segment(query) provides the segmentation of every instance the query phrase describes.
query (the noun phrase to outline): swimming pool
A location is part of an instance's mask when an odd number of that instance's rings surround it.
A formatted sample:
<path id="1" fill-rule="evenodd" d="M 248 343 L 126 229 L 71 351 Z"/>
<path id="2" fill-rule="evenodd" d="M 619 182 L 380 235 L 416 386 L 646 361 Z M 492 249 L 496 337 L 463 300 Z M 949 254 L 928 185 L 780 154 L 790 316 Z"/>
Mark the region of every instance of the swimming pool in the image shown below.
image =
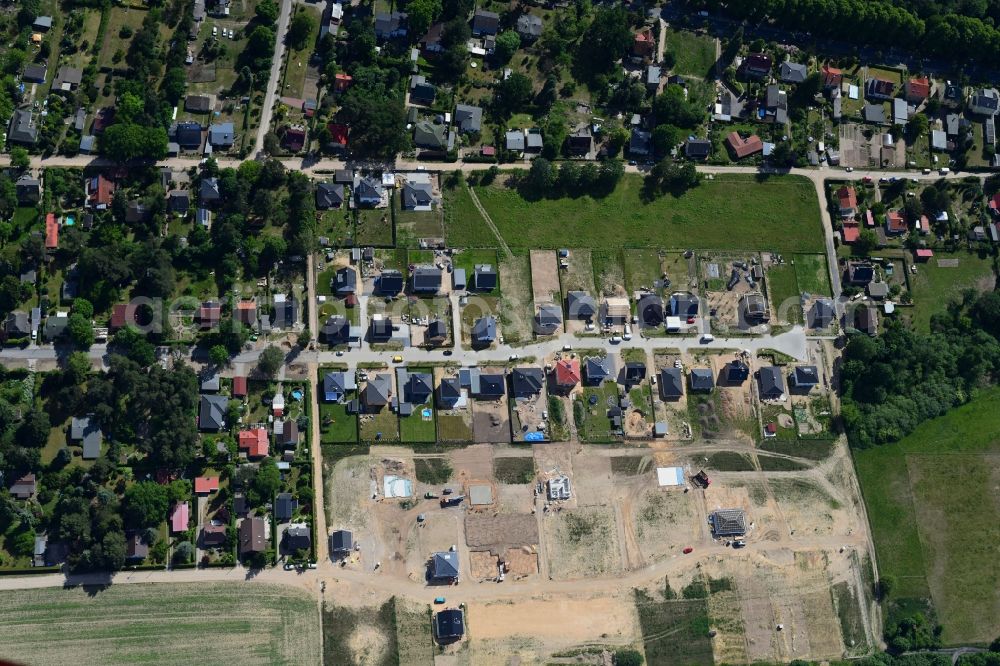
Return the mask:
<path id="1" fill-rule="evenodd" d="M 296 400 L 296 401 L 300 401 L 302 399 L 303 395 L 302 391 L 298 390 L 293 390 L 291 393 L 292 398 Z"/>
<path id="2" fill-rule="evenodd" d="M 75 223 L 75 216 L 73 215 L 67 215 L 64 222 L 65 226 L 73 226 Z"/>

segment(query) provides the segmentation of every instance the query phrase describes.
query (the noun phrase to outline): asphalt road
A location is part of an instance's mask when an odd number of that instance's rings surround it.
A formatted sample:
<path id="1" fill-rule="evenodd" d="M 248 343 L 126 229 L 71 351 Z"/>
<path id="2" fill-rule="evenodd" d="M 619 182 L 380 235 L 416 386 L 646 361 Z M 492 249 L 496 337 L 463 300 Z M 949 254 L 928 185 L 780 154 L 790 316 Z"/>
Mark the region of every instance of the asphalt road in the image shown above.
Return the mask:
<path id="1" fill-rule="evenodd" d="M 281 74 L 285 49 L 285 37 L 293 4 L 292 0 L 281 0 L 281 5 L 275 33 L 276 37 L 271 69 L 262 108 L 262 112 L 252 155 L 260 154 L 263 150 L 264 138 L 270 128 L 271 120 L 278 91 L 278 86 L 282 78 Z"/>

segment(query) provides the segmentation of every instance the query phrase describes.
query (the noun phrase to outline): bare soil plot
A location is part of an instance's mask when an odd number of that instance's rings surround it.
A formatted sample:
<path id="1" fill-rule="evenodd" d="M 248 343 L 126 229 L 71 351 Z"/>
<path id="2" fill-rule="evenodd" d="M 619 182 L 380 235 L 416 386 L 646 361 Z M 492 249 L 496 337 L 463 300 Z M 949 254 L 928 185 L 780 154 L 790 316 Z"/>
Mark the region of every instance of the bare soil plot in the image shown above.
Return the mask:
<path id="1" fill-rule="evenodd" d="M 473 407 L 473 419 L 474 441 L 479 442 L 511 442 L 510 422 L 506 396 L 498 400 L 475 400 Z"/>
<path id="2" fill-rule="evenodd" d="M 4 612 L 0 621 L 0 651 L 8 659 L 25 663 L 50 664 L 89 663 L 114 664 L 159 663 L 179 664 L 203 661 L 207 653 L 222 663 L 317 663 L 321 660 L 316 598 L 294 587 L 255 583 L 251 594 L 244 583 L 161 584 L 112 585 L 105 588 L 73 587 L 0 592 Z"/>
<path id="3" fill-rule="evenodd" d="M 492 448 L 486 445 L 475 445 L 454 450 L 451 455 L 451 460 L 455 473 L 455 478 L 465 483 L 471 480 L 478 480 L 491 479 L 493 475 L 493 469 Z"/>
<path id="4" fill-rule="evenodd" d="M 550 513 L 545 519 L 546 550 L 550 575 L 554 579 L 574 579 L 619 573 L 622 566 L 614 508 L 602 506 L 587 506 Z"/>
<path id="5" fill-rule="evenodd" d="M 510 664 L 512 658 L 519 658 L 522 663 L 549 663 L 553 653 L 598 641 L 611 646 L 631 646 L 640 640 L 638 617 L 631 599 L 607 596 L 592 598 L 548 598 L 524 599 L 512 604 L 506 601 L 469 603 L 467 610 L 472 659 L 475 664 Z"/>
<path id="6" fill-rule="evenodd" d="M 359 540 L 358 534 L 371 530 L 369 506 L 371 497 L 375 490 L 371 470 L 373 459 L 369 456 L 351 456 L 337 461 L 332 467 L 325 465 L 324 474 L 326 481 L 325 497 L 327 506 L 327 524 L 332 529 L 348 529 L 355 532 L 355 540 Z"/>
<path id="7" fill-rule="evenodd" d="M 542 413 L 547 410 L 547 392 L 544 387 L 536 396 L 511 399 L 511 412 L 513 437 L 514 441 L 525 441 L 525 436 L 530 432 L 537 432 L 542 421 Z"/>
<path id="8" fill-rule="evenodd" d="M 500 282 L 503 286 L 499 313 L 503 335 L 506 342 L 515 343 L 530 341 L 532 336 L 532 319 L 534 315 L 532 304 L 532 287 L 529 283 L 530 279 L 530 258 L 521 252 L 510 257 L 501 257 L 499 264 L 499 274 Z"/>
<path id="9" fill-rule="evenodd" d="M 530 263 L 533 301 L 536 305 L 551 302 L 558 302 L 558 295 L 560 291 L 557 256 L 555 252 L 550 250 L 530 250 Z"/>
<path id="10" fill-rule="evenodd" d="M 684 493 L 682 489 L 661 489 L 655 487 L 655 479 L 650 477 L 627 502 L 628 514 L 637 543 L 645 560 L 653 562 L 678 554 L 683 548 L 700 539 L 701 534 L 700 525 L 701 517 L 697 516 L 693 493 Z"/>

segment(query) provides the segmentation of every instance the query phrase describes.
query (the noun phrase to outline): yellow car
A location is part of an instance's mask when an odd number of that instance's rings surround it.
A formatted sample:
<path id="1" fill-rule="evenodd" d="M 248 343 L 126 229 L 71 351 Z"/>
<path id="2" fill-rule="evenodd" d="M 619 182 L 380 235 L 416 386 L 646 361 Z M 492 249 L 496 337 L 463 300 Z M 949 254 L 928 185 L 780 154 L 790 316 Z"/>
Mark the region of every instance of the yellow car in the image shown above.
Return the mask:
<path id="1" fill-rule="evenodd" d="M 395 363 L 402 363 L 404 358 L 400 355 L 397 355 L 393 356 L 392 361 Z"/>

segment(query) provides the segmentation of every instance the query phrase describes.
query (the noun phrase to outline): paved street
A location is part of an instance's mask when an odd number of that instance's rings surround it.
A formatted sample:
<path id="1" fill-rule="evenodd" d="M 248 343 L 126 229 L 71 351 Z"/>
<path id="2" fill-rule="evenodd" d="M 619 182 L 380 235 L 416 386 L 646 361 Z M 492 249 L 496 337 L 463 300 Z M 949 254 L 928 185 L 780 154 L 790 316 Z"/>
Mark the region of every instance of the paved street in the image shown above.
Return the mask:
<path id="1" fill-rule="evenodd" d="M 275 47 L 259 125 L 252 155 L 258 155 L 263 151 L 264 137 L 270 129 L 272 115 L 278 91 L 278 86 L 282 78 L 283 57 L 285 50 L 285 37 L 293 4 L 292 0 L 281 0 L 281 6 L 275 32 L 276 36 Z"/>

